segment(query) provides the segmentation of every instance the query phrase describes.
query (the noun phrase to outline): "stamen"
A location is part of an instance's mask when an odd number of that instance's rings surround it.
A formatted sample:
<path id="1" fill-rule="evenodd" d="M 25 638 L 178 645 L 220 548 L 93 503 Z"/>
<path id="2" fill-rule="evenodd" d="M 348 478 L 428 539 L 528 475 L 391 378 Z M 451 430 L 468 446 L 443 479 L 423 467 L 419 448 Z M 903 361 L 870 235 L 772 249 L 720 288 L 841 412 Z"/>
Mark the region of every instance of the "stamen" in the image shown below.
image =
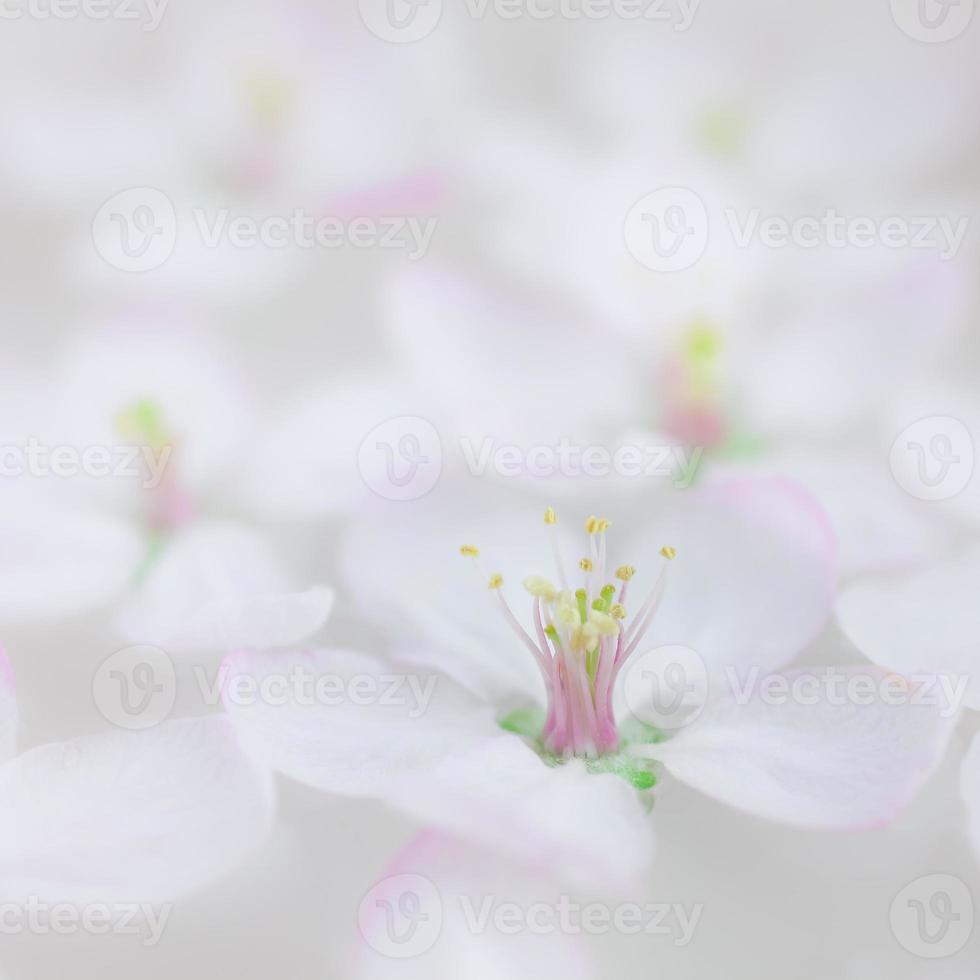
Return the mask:
<path id="1" fill-rule="evenodd" d="M 475 558 L 479 557 L 480 551 L 476 546 L 470 545 L 464 545 L 459 548 L 461 556 Z"/>
<path id="2" fill-rule="evenodd" d="M 579 565 L 580 569 L 586 572 L 592 572 L 593 568 L 593 563 L 591 559 L 587 558 L 580 559 Z"/>
<path id="3" fill-rule="evenodd" d="M 504 582 L 502 575 L 499 573 L 493 573 L 488 582 L 488 588 L 492 590 L 498 590 L 503 586 Z"/>
<path id="4" fill-rule="evenodd" d="M 668 546 L 664 546 L 659 553 L 668 560 L 672 561 L 677 557 L 677 552 L 675 548 Z"/>
<path id="5" fill-rule="evenodd" d="M 551 542 L 553 557 L 559 580 L 563 590 L 568 590 L 568 581 L 565 571 L 560 549 L 559 539 L 557 526 L 559 522 L 558 517 L 554 509 L 550 506 L 545 510 L 544 520 L 545 524 L 553 528 L 551 535 Z"/>

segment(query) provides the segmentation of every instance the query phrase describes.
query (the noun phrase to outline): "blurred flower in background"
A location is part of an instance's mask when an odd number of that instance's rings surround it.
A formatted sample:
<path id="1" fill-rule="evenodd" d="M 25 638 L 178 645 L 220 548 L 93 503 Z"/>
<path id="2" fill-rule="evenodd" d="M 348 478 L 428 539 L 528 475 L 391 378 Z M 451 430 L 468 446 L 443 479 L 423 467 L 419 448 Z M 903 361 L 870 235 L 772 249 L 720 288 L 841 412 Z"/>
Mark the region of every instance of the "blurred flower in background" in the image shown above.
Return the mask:
<path id="1" fill-rule="evenodd" d="M 980 57 L 973 0 L 901 0 L 788 8 L 771 0 L 428 0 L 247 0 L 6 0 L 0 11 L 3 362 L 0 366 L 0 822 L 0 970 L 11 977 L 332 976 L 815 978 L 975 976 L 977 969 L 977 633 L 978 239 Z M 606 514 L 635 590 L 614 609 L 604 543 L 572 544 L 564 515 Z M 462 544 L 487 564 L 474 579 L 458 554 Z M 538 516 L 563 515 L 550 544 Z M 562 729 L 561 707 L 585 726 Z"/>

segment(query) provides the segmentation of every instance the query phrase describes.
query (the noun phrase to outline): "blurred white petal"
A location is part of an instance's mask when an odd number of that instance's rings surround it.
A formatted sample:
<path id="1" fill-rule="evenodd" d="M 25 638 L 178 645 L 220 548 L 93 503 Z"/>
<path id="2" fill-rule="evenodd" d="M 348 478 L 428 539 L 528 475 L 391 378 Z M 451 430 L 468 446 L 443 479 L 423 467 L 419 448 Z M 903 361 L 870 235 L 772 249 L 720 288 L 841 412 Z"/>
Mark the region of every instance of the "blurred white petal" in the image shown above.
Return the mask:
<path id="1" fill-rule="evenodd" d="M 261 649 L 296 644 L 317 631 L 328 617 L 334 597 L 331 590 L 320 585 L 299 591 L 267 543 L 255 532 L 230 524 L 201 524 L 176 534 L 151 566 L 144 582 L 126 599 L 117 619 L 117 628 L 132 643 L 152 643 L 178 656 L 221 654 L 240 648 Z"/>
<path id="2" fill-rule="evenodd" d="M 38 896 L 54 901 L 133 900 L 170 900 L 234 868 L 262 843 L 272 823 L 273 789 L 270 777 L 241 753 L 232 726 L 222 716 L 169 722 L 143 733 L 111 732 L 33 748 L 0 767 L 0 789 L 5 803 L 0 814 L 0 890 L 8 897 Z"/>

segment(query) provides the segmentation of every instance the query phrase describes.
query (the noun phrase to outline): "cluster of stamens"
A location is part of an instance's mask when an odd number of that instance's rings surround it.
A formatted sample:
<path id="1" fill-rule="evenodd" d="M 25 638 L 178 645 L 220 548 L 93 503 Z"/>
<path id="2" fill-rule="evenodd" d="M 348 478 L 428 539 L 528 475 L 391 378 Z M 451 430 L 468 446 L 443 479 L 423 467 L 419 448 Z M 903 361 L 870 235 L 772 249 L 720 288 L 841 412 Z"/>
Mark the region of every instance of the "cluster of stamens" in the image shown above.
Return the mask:
<path id="1" fill-rule="evenodd" d="M 544 577 L 528 576 L 522 584 L 532 598 L 533 635 L 521 625 L 503 594 L 504 579 L 498 572 L 488 576 L 488 583 L 510 628 L 530 653 L 540 669 L 547 694 L 548 712 L 541 738 L 547 750 L 558 756 L 594 757 L 616 752 L 620 743 L 613 712 L 613 691 L 619 672 L 637 648 L 651 624 L 665 589 L 667 564 L 677 556 L 674 548 L 664 547 L 659 554 L 664 562 L 652 588 L 627 624 L 627 594 L 636 570 L 627 564 L 616 569 L 615 576 L 619 584 L 606 583 L 606 534 L 611 522 L 592 516 L 584 523 L 589 539 L 589 553 L 577 565 L 585 580 L 574 590 L 565 571 L 558 539 L 558 517 L 550 506 L 543 517 L 549 528 L 560 588 Z M 459 550 L 463 556 L 479 562 L 479 548 L 466 544 Z"/>

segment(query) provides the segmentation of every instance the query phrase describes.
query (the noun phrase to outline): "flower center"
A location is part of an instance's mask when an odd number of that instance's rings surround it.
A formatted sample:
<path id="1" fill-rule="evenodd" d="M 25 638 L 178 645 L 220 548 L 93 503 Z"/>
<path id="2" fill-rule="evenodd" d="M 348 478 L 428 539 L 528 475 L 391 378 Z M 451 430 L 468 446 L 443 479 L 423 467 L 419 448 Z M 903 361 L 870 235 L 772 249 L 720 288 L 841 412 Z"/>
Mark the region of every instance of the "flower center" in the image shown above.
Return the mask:
<path id="1" fill-rule="evenodd" d="M 565 569 L 558 541 L 558 518 L 552 507 L 547 509 L 544 520 L 549 529 L 560 588 L 542 576 L 528 576 L 522 584 L 531 597 L 533 635 L 521 625 L 504 596 L 502 576 L 497 572 L 488 577 L 488 588 L 494 593 L 503 617 L 540 668 L 547 695 L 547 715 L 540 738 L 545 748 L 556 756 L 589 758 L 614 754 L 620 747 L 613 709 L 613 691 L 619 672 L 637 648 L 653 619 L 665 589 L 667 567 L 677 554 L 670 546 L 661 550 L 662 565 L 652 588 L 628 621 L 626 602 L 635 569 L 627 564 L 616 569 L 614 576 L 619 585 L 606 581 L 606 534 L 611 522 L 592 516 L 585 523 L 590 553 L 578 563 L 578 587 L 573 588 Z M 479 548 L 466 544 L 460 550 L 463 556 L 479 562 Z"/>
<path id="2" fill-rule="evenodd" d="M 122 437 L 131 441 L 141 449 L 144 472 L 142 487 L 146 495 L 148 509 L 147 518 L 150 530 L 154 535 L 175 530 L 187 523 L 194 516 L 195 506 L 191 495 L 180 479 L 172 456 L 176 442 L 165 420 L 163 411 L 156 402 L 148 398 L 142 398 L 118 413 L 115 426 Z"/>

